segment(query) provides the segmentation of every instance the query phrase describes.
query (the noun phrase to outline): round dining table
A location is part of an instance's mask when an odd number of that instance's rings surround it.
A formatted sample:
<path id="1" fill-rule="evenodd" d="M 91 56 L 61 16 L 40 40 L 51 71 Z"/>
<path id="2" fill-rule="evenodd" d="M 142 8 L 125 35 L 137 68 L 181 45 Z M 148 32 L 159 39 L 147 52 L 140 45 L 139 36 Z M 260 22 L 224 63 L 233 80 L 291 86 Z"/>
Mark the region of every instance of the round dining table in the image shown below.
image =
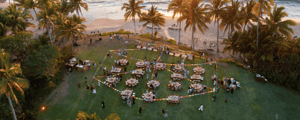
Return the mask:
<path id="1" fill-rule="evenodd" d="M 192 86 L 190 87 L 194 88 L 195 92 L 200 92 L 204 89 L 203 88 L 201 84 L 197 84 L 195 83 L 190 85 Z"/>
<path id="2" fill-rule="evenodd" d="M 120 61 L 119 59 L 120 65 L 125 66 L 123 65 L 127 65 L 128 61 L 129 60 L 124 59 L 120 59 Z"/>
<path id="3" fill-rule="evenodd" d="M 169 97 L 168 95 L 167 102 L 172 104 L 176 104 L 180 103 L 180 97 L 177 95 L 170 95 Z"/>
<path id="4" fill-rule="evenodd" d="M 136 67 L 141 68 L 145 67 L 146 65 L 144 61 L 139 61 L 136 63 Z"/>
<path id="5" fill-rule="evenodd" d="M 133 87 L 137 85 L 138 84 L 138 80 L 133 78 L 128 79 L 126 81 L 126 85 L 129 86 Z"/>
<path id="6" fill-rule="evenodd" d="M 151 80 L 147 82 L 148 89 L 149 88 L 153 88 L 149 85 L 152 85 L 154 87 L 155 85 L 155 89 L 159 87 L 160 85 L 159 81 L 155 80 Z"/>
<path id="7" fill-rule="evenodd" d="M 195 74 L 204 74 L 205 70 L 204 68 L 200 67 L 195 67 L 193 70 Z"/>
<path id="8" fill-rule="evenodd" d="M 147 93 L 143 93 L 143 99 L 148 102 L 152 102 L 153 100 L 153 96 L 155 95 L 151 92 L 145 92 Z"/>
<path id="9" fill-rule="evenodd" d="M 181 72 L 182 71 L 184 67 L 180 65 L 175 65 L 174 70 L 176 72 Z"/>
<path id="10" fill-rule="evenodd" d="M 158 70 L 163 70 L 164 68 L 164 63 L 156 63 L 155 67 L 157 71 Z"/>

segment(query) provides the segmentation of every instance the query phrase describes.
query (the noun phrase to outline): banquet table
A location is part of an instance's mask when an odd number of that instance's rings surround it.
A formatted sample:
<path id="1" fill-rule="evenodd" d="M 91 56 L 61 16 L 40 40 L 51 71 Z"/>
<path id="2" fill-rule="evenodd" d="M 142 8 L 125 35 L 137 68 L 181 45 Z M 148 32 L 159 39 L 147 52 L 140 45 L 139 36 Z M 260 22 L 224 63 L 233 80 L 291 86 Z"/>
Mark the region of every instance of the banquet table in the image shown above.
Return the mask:
<path id="1" fill-rule="evenodd" d="M 204 74 L 205 70 L 204 68 L 200 67 L 195 67 L 194 69 L 193 67 L 193 72 L 196 74 Z"/>
<path id="2" fill-rule="evenodd" d="M 151 85 L 151 83 L 154 88 L 155 89 L 159 87 L 160 85 L 159 81 L 155 80 L 151 80 L 147 82 L 148 89 L 149 88 L 153 88 L 149 85 Z"/>
<path id="3" fill-rule="evenodd" d="M 116 68 L 110 71 L 114 74 L 117 74 L 121 72 L 121 68 Z"/>
<path id="4" fill-rule="evenodd" d="M 130 78 L 125 81 L 127 86 L 133 87 L 137 85 L 138 85 L 138 80 L 133 78 Z"/>
<path id="5" fill-rule="evenodd" d="M 191 80 L 196 81 L 194 82 L 198 82 L 203 81 L 203 77 L 200 76 L 202 75 L 199 75 L 195 74 L 191 76 Z"/>
<path id="6" fill-rule="evenodd" d="M 176 104 L 180 103 L 180 97 L 177 95 L 170 95 L 169 97 L 168 95 L 167 102 L 172 104 Z"/>
<path id="7" fill-rule="evenodd" d="M 157 71 L 158 70 L 163 70 L 165 66 L 165 64 L 163 63 L 156 63 L 155 67 Z"/>
<path id="8" fill-rule="evenodd" d="M 106 81 L 108 84 L 112 85 L 116 82 L 118 82 L 117 77 L 109 77 L 111 78 L 107 78 Z"/>
<path id="9" fill-rule="evenodd" d="M 174 80 L 182 80 L 184 78 L 182 74 L 177 73 L 173 73 L 172 75 L 171 73 L 171 78 Z"/>
<path id="10" fill-rule="evenodd" d="M 146 92 L 145 94 L 144 92 L 142 98 L 147 102 L 153 102 L 153 98 L 154 94 L 151 92 Z"/>
<path id="11" fill-rule="evenodd" d="M 76 65 L 77 70 L 81 72 L 84 72 L 88 70 L 88 66 L 84 65 Z"/>
<path id="12" fill-rule="evenodd" d="M 143 61 L 139 61 L 136 63 L 136 67 L 141 68 L 147 67 L 146 66 L 147 63 Z"/>
<path id="13" fill-rule="evenodd" d="M 126 100 L 127 99 L 132 95 L 133 91 L 134 90 L 125 90 L 121 92 L 121 96 L 123 100 Z"/>
<path id="14" fill-rule="evenodd" d="M 128 60 L 124 59 L 120 59 L 119 62 L 121 66 L 126 66 L 128 64 Z"/>
<path id="15" fill-rule="evenodd" d="M 170 89 L 175 91 L 180 90 L 181 90 L 182 86 L 182 84 L 178 82 L 171 82 L 173 83 L 169 84 L 171 86 Z"/>
<path id="16" fill-rule="evenodd" d="M 135 70 L 131 73 L 137 77 L 142 77 L 144 75 L 144 71 L 142 69 L 139 69 Z"/>
<path id="17" fill-rule="evenodd" d="M 203 88 L 201 84 L 193 83 L 195 84 L 191 84 L 191 87 L 194 88 L 195 91 L 193 92 L 202 92 L 203 90 Z"/>
<path id="18" fill-rule="evenodd" d="M 173 70 L 176 72 L 182 72 L 184 68 L 182 65 L 178 64 L 176 65 L 175 66 Z"/>

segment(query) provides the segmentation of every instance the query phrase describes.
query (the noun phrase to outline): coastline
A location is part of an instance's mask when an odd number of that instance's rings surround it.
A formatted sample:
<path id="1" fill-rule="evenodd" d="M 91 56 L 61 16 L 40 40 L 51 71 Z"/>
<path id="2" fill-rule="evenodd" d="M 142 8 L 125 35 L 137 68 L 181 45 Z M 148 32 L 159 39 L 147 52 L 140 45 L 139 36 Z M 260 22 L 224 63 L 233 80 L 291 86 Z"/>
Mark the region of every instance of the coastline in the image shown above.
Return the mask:
<path id="1" fill-rule="evenodd" d="M 87 26 L 85 34 L 91 34 L 92 30 L 96 33 L 100 32 L 100 33 L 112 31 L 117 31 L 121 29 L 125 29 L 123 30 L 128 31 L 134 32 L 134 22 L 130 19 L 128 19 L 125 23 L 125 19 L 119 19 L 115 20 L 107 18 L 98 18 L 92 21 L 87 19 L 87 21 L 83 24 Z M 209 23 L 211 24 L 207 24 L 208 28 L 203 34 L 198 30 L 197 29 L 194 35 L 196 39 L 197 37 L 199 41 L 195 41 L 195 48 L 198 49 L 204 49 L 205 45 L 203 43 L 205 39 L 207 42 L 206 48 L 210 48 L 208 44 L 212 43 L 216 46 L 217 40 L 217 26 L 213 24 L 215 23 L 213 22 Z M 161 29 L 156 30 L 159 32 L 158 36 L 168 37 L 169 39 L 173 39 L 178 42 L 179 37 L 178 36 L 178 30 L 172 30 L 168 29 L 168 27 L 174 25 L 172 24 L 177 24 L 177 20 L 176 18 L 172 19 L 173 18 L 169 16 L 165 16 L 166 22 L 164 26 L 161 26 Z M 189 27 L 186 31 L 184 30 L 185 22 L 182 22 L 181 25 L 182 30 L 181 31 L 181 38 L 180 42 L 189 46 L 191 46 L 191 40 L 192 32 L 190 28 Z M 34 24 L 36 28 L 32 28 L 30 27 L 26 30 L 29 30 L 33 32 L 35 37 L 42 34 L 44 30 L 42 29 L 38 29 L 38 23 L 40 23 L 36 20 L 36 16 L 33 10 L 29 9 L 34 18 L 34 20 L 30 19 L 28 21 Z M 139 22 L 139 18 L 136 18 L 136 27 L 137 33 L 151 33 L 153 30 L 142 26 L 146 22 Z M 300 36 L 300 19 L 291 19 L 293 20 L 298 24 L 295 26 L 291 26 L 291 27 L 294 31 L 294 35 L 292 36 Z M 4 9 L 10 4 L 6 2 L 7 3 L 0 3 L 0 8 Z M 220 31 L 220 38 L 225 38 L 228 36 L 222 31 Z M 219 41 L 220 51 L 225 46 L 221 45 L 222 39 L 219 39 Z M 142 10 L 142 12 L 147 12 L 146 10 Z M 216 50 L 216 47 L 211 48 Z M 155 32 L 155 28 L 154 31 L 152 32 Z M 39 12 L 39 10 L 36 11 Z"/>

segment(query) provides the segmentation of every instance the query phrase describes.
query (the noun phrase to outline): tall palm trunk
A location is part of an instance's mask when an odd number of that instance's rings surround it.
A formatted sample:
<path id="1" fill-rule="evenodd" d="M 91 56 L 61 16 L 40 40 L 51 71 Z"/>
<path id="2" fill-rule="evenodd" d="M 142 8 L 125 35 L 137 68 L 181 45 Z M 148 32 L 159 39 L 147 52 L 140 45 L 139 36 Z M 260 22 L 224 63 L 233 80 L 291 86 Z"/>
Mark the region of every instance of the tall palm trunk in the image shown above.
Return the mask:
<path id="1" fill-rule="evenodd" d="M 7 93 L 7 97 L 9 101 L 10 106 L 12 111 L 14 120 L 17 120 L 14 108 L 13 107 L 9 93 Z"/>
<path id="2" fill-rule="evenodd" d="M 152 24 L 152 40 L 153 38 L 153 28 L 154 30 L 153 22 Z"/>
<path id="3" fill-rule="evenodd" d="M 219 52 L 219 21 L 217 21 L 217 52 Z"/>
<path id="4" fill-rule="evenodd" d="M 260 18 L 259 20 L 260 15 L 260 13 L 258 17 L 257 30 L 257 38 L 256 45 L 258 48 L 258 44 L 259 34 L 259 22 Z"/>
<path id="5" fill-rule="evenodd" d="M 33 8 L 34 11 L 37 17 L 37 14 L 35 8 Z"/>
<path id="6" fill-rule="evenodd" d="M 135 15 L 134 17 L 134 30 L 135 34 L 134 34 L 136 37 L 136 28 L 135 19 Z"/>
<path id="7" fill-rule="evenodd" d="M 192 51 L 194 51 L 194 30 L 193 30 L 192 31 L 192 42 L 191 47 L 192 45 Z M 192 27 L 192 29 L 194 28 L 194 24 Z"/>
<path id="8" fill-rule="evenodd" d="M 179 36 L 178 49 L 180 49 L 180 40 L 181 28 L 181 23 L 180 21 L 179 28 Z"/>
<path id="9" fill-rule="evenodd" d="M 52 40 L 50 32 L 50 27 L 48 22 L 48 28 L 47 26 L 48 33 L 50 40 L 51 46 L 53 46 Z"/>

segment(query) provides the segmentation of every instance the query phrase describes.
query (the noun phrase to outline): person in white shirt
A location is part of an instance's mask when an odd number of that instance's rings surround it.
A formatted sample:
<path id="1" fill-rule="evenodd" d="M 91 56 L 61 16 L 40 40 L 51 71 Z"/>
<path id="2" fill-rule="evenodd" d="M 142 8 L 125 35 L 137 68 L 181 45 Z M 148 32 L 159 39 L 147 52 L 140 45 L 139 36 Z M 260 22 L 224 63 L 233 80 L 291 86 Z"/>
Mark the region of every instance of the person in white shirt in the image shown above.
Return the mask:
<path id="1" fill-rule="evenodd" d="M 98 80 L 98 85 L 100 88 L 100 80 Z"/>
<path id="2" fill-rule="evenodd" d="M 114 34 L 114 38 L 116 38 L 116 34 Z"/>
<path id="3" fill-rule="evenodd" d="M 201 103 L 199 110 L 201 113 L 203 110 L 203 105 Z"/>

